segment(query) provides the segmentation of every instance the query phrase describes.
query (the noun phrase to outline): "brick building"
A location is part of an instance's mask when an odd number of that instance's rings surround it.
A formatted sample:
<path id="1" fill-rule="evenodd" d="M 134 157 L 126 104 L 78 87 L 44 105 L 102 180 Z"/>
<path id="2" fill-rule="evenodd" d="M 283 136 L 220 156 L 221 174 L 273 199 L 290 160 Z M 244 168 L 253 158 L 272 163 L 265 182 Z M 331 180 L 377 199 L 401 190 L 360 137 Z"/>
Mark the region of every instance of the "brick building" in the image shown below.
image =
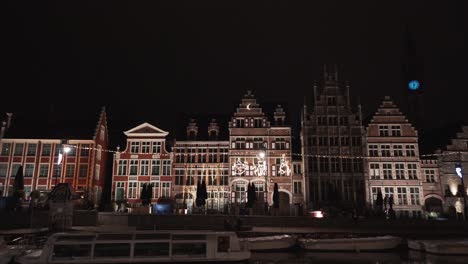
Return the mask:
<path id="1" fill-rule="evenodd" d="M 394 204 L 393 208 L 398 216 L 422 216 L 422 205 L 424 204 L 423 187 L 423 176 L 421 172 L 421 167 L 419 155 L 418 134 L 416 130 L 409 122 L 388 96 L 384 100 L 368 125 L 366 131 L 366 147 L 368 156 L 365 166 L 367 174 L 366 180 L 367 192 L 366 190 L 368 204 L 374 205 L 379 190 L 384 197 L 394 197 Z"/>
<path id="2" fill-rule="evenodd" d="M 428 217 L 435 218 L 439 217 L 443 212 L 444 197 L 440 175 L 439 163 L 437 159 L 421 159 L 421 171 L 423 188 L 424 202 L 424 209 Z"/>
<path id="3" fill-rule="evenodd" d="M 81 194 L 96 205 L 100 203 L 101 196 L 105 181 L 105 177 L 107 154 L 104 150 L 108 148 L 108 137 L 106 113 L 104 107 L 99 115 L 98 123 L 88 129 L 81 123 L 71 120 L 56 123 L 52 126 L 45 120 L 34 122 L 20 116 L 9 116 L 8 121 L 3 123 L 0 153 L 0 190 L 4 196 L 11 195 L 13 191 L 14 178 L 18 170 L 22 165 L 24 177 L 25 193 L 27 199 L 32 190 L 49 191 L 58 183 L 70 183 L 78 194 Z M 79 136 L 77 131 L 84 131 Z"/>
<path id="4" fill-rule="evenodd" d="M 144 123 L 123 133 L 127 136 L 126 148 L 121 152 L 119 148 L 114 155 L 112 178 L 112 200 L 117 201 L 127 200 L 128 203 L 135 204 L 141 203 L 140 197 L 141 189 L 145 184 L 152 184 L 153 188 L 152 204 L 162 197 L 172 197 L 172 154 L 166 150 L 166 138 L 169 133 L 147 123 Z"/>
<path id="5" fill-rule="evenodd" d="M 440 177 L 445 199 L 444 206 L 444 212 L 454 215 L 456 212 L 461 213 L 463 212 L 463 205 L 464 201 L 463 196 L 463 192 L 467 193 L 468 181 L 466 177 L 468 169 L 468 126 L 463 126 L 461 131 L 452 139 L 450 144 L 446 146 L 444 150 L 440 151 L 438 157 L 438 161 L 440 168 Z M 461 177 L 457 173 L 455 168 L 460 165 L 462 169 L 461 173 L 464 178 L 464 182 L 465 186 L 462 186 L 462 181 Z"/>
<path id="6" fill-rule="evenodd" d="M 291 128 L 285 124 L 286 115 L 281 106 L 277 107 L 273 115 L 274 122 L 270 122 L 255 99 L 253 94 L 249 91 L 244 97 L 229 123 L 229 160 L 230 174 L 229 185 L 231 189 L 230 203 L 241 204 L 247 202 L 247 187 L 249 183 L 254 184 L 259 202 L 273 203 L 272 197 L 275 183 L 279 185 L 280 214 L 289 214 L 294 207 L 303 204 L 304 198 L 302 190 L 303 182 L 302 177 L 297 175 L 293 176 L 292 170 L 291 135 Z"/>
<path id="7" fill-rule="evenodd" d="M 206 201 L 206 208 L 219 212 L 226 212 L 229 201 L 230 190 L 229 185 L 229 163 L 228 159 L 229 149 L 229 141 L 219 140 L 220 130 L 218 123 L 214 119 L 209 123 L 207 131 L 207 139 L 200 135 L 196 121 L 192 119 L 187 126 L 187 136 L 186 140 L 176 140 L 172 150 L 174 154 L 173 173 L 173 191 L 176 202 L 178 208 L 186 208 L 190 214 L 195 205 L 197 187 L 197 183 L 205 182 L 207 186 L 208 199 Z"/>
<path id="8" fill-rule="evenodd" d="M 364 153 L 364 129 L 359 106 L 357 115 L 352 109 L 348 85 L 341 87 L 336 70 L 332 75 L 325 69 L 322 87 L 314 85 L 313 106 L 305 105 L 302 117 L 301 141 L 302 145 L 303 165 L 305 180 L 305 188 L 306 200 L 309 207 L 320 207 L 324 205 L 338 205 L 349 206 L 355 203 L 363 204 L 365 200 L 365 188 L 362 157 Z"/>

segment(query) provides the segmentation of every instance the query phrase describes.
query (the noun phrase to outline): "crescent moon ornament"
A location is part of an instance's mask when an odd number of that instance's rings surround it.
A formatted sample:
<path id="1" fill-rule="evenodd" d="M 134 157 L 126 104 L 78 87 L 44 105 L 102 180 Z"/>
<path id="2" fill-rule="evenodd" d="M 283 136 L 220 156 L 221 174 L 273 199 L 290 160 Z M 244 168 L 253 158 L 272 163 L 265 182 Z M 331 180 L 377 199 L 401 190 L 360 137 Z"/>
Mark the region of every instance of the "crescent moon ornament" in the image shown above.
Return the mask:
<path id="1" fill-rule="evenodd" d="M 251 104 L 249 103 L 246 108 L 248 109 L 246 110 L 251 110 L 250 107 Z"/>

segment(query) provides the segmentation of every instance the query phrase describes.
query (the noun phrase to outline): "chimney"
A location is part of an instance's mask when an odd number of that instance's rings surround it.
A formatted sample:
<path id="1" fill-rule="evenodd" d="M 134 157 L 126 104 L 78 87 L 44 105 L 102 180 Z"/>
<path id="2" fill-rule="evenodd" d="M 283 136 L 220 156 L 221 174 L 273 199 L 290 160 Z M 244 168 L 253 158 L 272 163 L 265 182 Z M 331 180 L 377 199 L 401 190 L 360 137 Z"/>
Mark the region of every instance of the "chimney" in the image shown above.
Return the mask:
<path id="1" fill-rule="evenodd" d="M 11 122 L 13 113 L 7 113 L 7 120 L 6 129 L 9 129 L 11 125 Z"/>

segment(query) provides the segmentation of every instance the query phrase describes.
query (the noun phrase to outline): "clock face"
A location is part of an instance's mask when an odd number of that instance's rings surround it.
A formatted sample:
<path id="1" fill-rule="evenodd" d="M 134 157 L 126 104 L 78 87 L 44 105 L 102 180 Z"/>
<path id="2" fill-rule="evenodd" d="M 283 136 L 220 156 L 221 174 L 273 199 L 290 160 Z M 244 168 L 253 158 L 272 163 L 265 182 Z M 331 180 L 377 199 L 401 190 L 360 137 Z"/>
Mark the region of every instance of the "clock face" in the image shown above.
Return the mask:
<path id="1" fill-rule="evenodd" d="M 419 89 L 420 87 L 420 82 L 416 80 L 411 80 L 408 84 L 408 88 L 413 91 L 415 91 Z"/>

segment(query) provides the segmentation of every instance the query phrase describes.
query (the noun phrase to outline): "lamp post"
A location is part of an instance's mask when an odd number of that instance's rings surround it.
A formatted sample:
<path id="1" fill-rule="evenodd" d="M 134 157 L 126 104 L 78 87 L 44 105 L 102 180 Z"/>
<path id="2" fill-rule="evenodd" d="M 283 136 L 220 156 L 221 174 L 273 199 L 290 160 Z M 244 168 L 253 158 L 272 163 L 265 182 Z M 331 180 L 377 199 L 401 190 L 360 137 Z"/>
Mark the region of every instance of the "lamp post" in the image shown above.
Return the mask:
<path id="1" fill-rule="evenodd" d="M 58 165 L 60 166 L 60 172 L 61 179 L 63 176 L 63 167 L 62 162 L 64 158 L 64 154 L 68 154 L 71 150 L 71 147 L 66 145 L 63 145 L 63 147 L 61 151 L 59 148 L 59 152 L 57 164 Z M 55 174 L 55 185 L 56 187 L 57 183 L 58 174 Z M 63 150 L 63 154 L 62 152 Z"/>
<path id="2" fill-rule="evenodd" d="M 463 169 L 461 163 L 461 162 L 455 164 L 455 169 L 457 176 L 459 176 L 461 180 L 462 189 L 463 205 L 463 216 L 465 220 L 467 219 L 466 216 L 466 189 L 464 184 Z"/>

